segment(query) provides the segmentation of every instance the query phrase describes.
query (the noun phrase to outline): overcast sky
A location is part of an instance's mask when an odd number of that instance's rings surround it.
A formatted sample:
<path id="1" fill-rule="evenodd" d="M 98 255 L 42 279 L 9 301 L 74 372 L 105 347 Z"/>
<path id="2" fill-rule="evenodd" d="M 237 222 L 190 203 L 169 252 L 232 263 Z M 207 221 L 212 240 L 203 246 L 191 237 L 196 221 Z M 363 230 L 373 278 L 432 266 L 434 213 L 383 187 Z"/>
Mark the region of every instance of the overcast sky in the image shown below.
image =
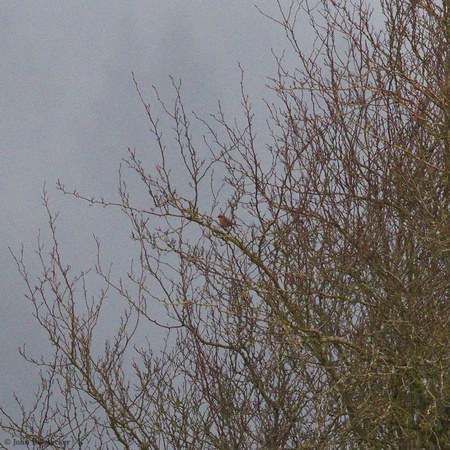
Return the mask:
<path id="1" fill-rule="evenodd" d="M 25 288 L 8 248 L 17 253 L 23 243 L 30 273 L 39 274 L 38 262 L 33 252 L 41 228 L 44 241 L 48 243 L 47 219 L 41 202 L 42 188 L 46 181 L 53 211 L 61 211 L 57 224 L 65 260 L 78 270 L 95 264 L 94 233 L 102 239 L 105 259 L 114 263 L 117 271 L 125 274 L 131 257 L 128 222 L 116 212 L 90 207 L 64 196 L 54 189 L 57 179 L 90 195 L 103 195 L 111 199 L 116 195 L 118 166 L 128 147 L 148 152 L 150 140 L 145 112 L 136 93 L 131 74 L 134 72 L 143 92 L 150 98 L 152 84 L 159 89 L 163 98 L 171 98 L 169 74 L 182 81 L 185 104 L 205 118 L 216 110 L 219 99 L 231 117 L 239 113 L 239 62 L 246 73 L 246 86 L 255 107 L 262 112 L 257 119 L 260 126 L 267 116 L 261 98 L 266 96 L 267 76 L 274 76 L 276 67 L 270 48 L 280 51 L 285 45 L 283 30 L 257 12 L 254 1 L 232 0 L 201 0 L 177 1 L 157 0 L 124 2 L 111 0 L 90 2 L 37 0 L 17 1 L 2 0 L 0 7 L 0 80 L 1 104 L 0 200 L 2 209 L 0 217 L 0 381 L 0 404 L 10 406 L 13 390 L 26 400 L 35 389 L 36 374 L 19 357 L 17 349 L 25 343 L 34 357 L 45 352 L 45 338 L 32 316 L 32 310 L 24 297 Z M 262 10 L 275 14 L 273 0 L 257 1 Z M 116 311 L 112 303 L 106 313 L 113 315 Z"/>

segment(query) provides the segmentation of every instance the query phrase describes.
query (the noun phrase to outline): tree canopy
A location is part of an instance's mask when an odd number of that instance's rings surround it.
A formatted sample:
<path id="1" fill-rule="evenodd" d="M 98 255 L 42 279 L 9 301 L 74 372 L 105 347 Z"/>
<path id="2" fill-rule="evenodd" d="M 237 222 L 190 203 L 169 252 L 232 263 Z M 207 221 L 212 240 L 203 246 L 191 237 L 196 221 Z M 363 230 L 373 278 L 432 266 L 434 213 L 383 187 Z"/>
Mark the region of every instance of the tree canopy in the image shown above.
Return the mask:
<path id="1" fill-rule="evenodd" d="M 180 86 L 174 82 L 175 100 L 170 106 L 155 92 L 154 97 L 173 124 L 173 140 L 167 140 L 143 88 L 136 83 L 153 135 L 152 152 L 159 151 L 159 161 L 149 168 L 132 148 L 126 162 L 149 193 L 146 206 L 134 200 L 122 172 L 117 202 L 89 197 L 59 184 L 61 191 L 90 203 L 116 208 L 129 216 L 133 240 L 140 246 L 140 262 L 126 275 L 134 290 L 112 277 L 99 261 L 95 269 L 107 286 L 96 301 L 83 289 L 85 274 L 72 275 L 60 255 L 55 222 L 45 197 L 54 242 L 50 255 L 38 248 L 44 270 L 38 281 L 29 278 L 22 254 L 15 259 L 28 287 L 27 297 L 35 305 L 37 318 L 48 333 L 54 359 L 34 362 L 44 368 L 35 407 L 23 411 L 20 423 L 1 408 L 1 428 L 43 444 L 74 436 L 80 447 L 155 448 L 268 448 L 447 448 L 450 441 L 450 334 L 449 321 L 450 239 L 449 206 L 450 142 L 450 0 L 382 0 L 383 25 L 373 22 L 371 8 L 363 1 L 328 0 L 298 1 L 280 6 L 274 25 L 283 27 L 296 63 L 277 57 L 278 73 L 270 78 L 270 88 L 278 100 L 267 105 L 270 140 L 263 147 L 254 132 L 251 99 L 246 95 L 244 72 L 241 85 L 243 120 L 230 121 L 221 109 L 207 121 L 185 112 Z M 92 347 L 104 297 L 114 294 L 129 302 L 118 333 L 99 354 Z M 141 326 L 166 330 L 168 344 L 162 349 L 151 346 L 132 347 L 134 332 Z M 308 17 L 316 41 L 308 54 L 301 49 L 296 28 L 300 16 Z M 163 324 L 153 316 L 154 303 L 163 304 L 168 318 Z M 208 131 L 204 137 L 192 134 L 191 120 L 202 122 Z M 216 218 L 223 213 L 234 225 L 223 228 Z"/>

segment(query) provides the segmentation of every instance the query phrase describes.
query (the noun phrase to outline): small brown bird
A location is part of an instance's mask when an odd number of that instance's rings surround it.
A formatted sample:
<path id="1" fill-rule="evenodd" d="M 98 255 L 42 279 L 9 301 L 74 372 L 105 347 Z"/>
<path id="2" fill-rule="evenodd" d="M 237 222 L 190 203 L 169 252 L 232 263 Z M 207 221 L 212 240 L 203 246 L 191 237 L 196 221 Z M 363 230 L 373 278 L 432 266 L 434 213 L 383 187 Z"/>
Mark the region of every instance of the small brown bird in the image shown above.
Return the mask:
<path id="1" fill-rule="evenodd" d="M 225 228 L 229 228 L 235 225 L 233 221 L 228 218 L 224 215 L 223 214 L 219 214 L 217 218 L 218 219 L 217 221 L 220 226 L 225 229 Z"/>

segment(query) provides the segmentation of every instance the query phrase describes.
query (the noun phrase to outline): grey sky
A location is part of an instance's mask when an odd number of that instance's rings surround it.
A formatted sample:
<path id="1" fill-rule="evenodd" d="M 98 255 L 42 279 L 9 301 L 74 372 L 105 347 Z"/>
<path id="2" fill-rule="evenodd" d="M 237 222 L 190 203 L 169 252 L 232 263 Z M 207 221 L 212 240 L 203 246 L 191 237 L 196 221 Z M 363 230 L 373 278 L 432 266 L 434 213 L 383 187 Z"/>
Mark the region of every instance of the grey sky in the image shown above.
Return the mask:
<path id="1" fill-rule="evenodd" d="M 1 104 L 0 200 L 2 207 L 0 234 L 0 380 L 0 404 L 10 405 L 13 390 L 26 399 L 34 390 L 35 375 L 18 355 L 17 348 L 25 343 L 35 357 L 45 351 L 45 338 L 32 317 L 32 311 L 23 296 L 25 289 L 7 247 L 17 252 L 24 243 L 31 273 L 40 273 L 33 253 L 40 228 L 48 243 L 47 219 L 41 203 L 42 187 L 46 180 L 53 210 L 59 210 L 58 230 L 65 258 L 76 270 L 94 265 L 95 247 L 91 234 L 97 234 L 103 242 L 105 261 L 114 263 L 118 273 L 126 271 L 131 257 L 128 222 L 116 212 L 88 207 L 55 191 L 54 186 L 57 179 L 88 194 L 110 197 L 116 195 L 118 166 L 128 147 L 149 151 L 149 136 L 145 113 L 136 93 L 131 76 L 133 70 L 144 93 L 150 98 L 152 84 L 158 87 L 163 98 L 172 96 L 168 74 L 182 80 L 185 105 L 205 117 L 215 111 L 219 98 L 230 116 L 239 114 L 239 62 L 245 70 L 247 90 L 256 106 L 262 108 L 266 77 L 275 74 L 275 64 L 269 49 L 281 49 L 284 44 L 283 31 L 257 12 L 252 1 L 233 0 L 221 1 L 100 1 L 90 2 L 37 0 L 17 1 L 3 0 L 0 7 L 0 80 Z M 263 9 L 274 12 L 274 1 L 266 0 L 256 2 Z M 111 317 L 119 312 L 113 303 L 106 308 Z M 262 112 L 259 124 L 263 123 L 266 113 Z"/>

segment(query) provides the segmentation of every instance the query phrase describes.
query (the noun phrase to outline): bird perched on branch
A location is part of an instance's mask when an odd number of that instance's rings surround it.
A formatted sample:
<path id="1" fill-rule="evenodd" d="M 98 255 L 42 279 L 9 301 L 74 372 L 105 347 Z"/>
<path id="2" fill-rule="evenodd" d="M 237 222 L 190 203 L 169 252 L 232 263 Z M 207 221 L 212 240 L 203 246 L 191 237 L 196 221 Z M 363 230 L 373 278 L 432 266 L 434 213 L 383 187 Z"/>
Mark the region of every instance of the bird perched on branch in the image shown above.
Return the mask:
<path id="1" fill-rule="evenodd" d="M 228 218 L 224 215 L 223 214 L 219 214 L 217 218 L 217 221 L 220 226 L 225 229 L 228 228 L 232 227 L 236 225 L 232 220 Z"/>

